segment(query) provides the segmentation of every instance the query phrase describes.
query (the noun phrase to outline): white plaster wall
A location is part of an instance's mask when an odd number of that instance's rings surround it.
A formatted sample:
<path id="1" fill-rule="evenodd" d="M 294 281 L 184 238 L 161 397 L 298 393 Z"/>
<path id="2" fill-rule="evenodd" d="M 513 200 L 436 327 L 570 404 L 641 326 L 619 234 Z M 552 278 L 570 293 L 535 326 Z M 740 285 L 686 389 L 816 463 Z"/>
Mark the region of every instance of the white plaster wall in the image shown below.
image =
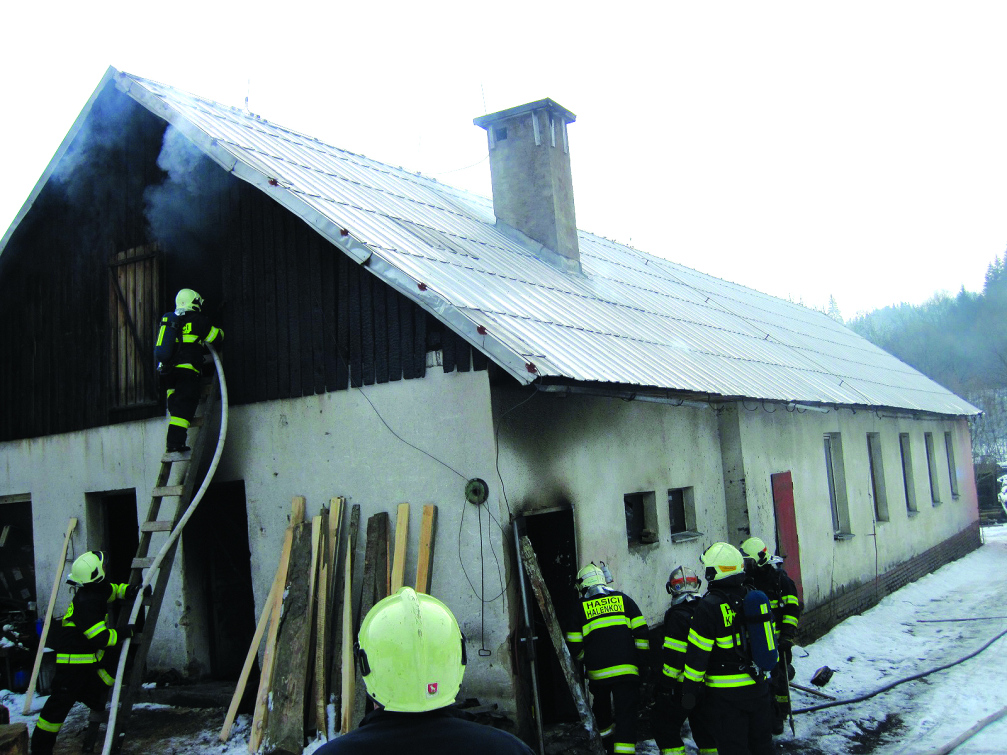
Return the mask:
<path id="1" fill-rule="evenodd" d="M 715 413 L 711 410 L 580 396 L 563 397 L 539 393 L 522 405 L 529 394 L 501 389 L 494 393 L 494 404 L 500 426 L 500 469 L 514 514 L 573 504 L 579 563 L 604 560 L 612 570 L 615 588 L 626 591 L 638 604 L 652 626 L 662 621 L 669 603 L 664 587 L 671 569 L 683 563 L 702 573 L 700 556 L 707 545 L 722 538 L 726 525 L 720 446 Z M 656 491 L 659 543 L 630 547 L 627 541 L 623 494 Z M 671 543 L 667 489 L 694 486 L 698 530 L 705 534 L 697 540 L 675 544 Z"/>
<path id="2" fill-rule="evenodd" d="M 232 407 L 226 447 L 214 481 L 244 480 L 257 617 L 275 573 L 293 496 L 305 495 L 309 517 L 336 495 L 362 507 L 356 557 L 362 566 L 368 516 L 387 510 L 394 526 L 397 504 L 411 503 L 406 582 L 413 582 L 423 504 L 437 504 L 438 513 L 431 592 L 453 609 L 469 642 L 469 664 L 462 693 L 499 703 L 512 697 L 506 595 L 488 601 L 505 590 L 503 532 L 490 521 L 489 513 L 504 524 L 498 486 L 491 484 L 491 499 L 482 511 L 482 556 L 480 552 L 479 510 L 464 501 L 464 484 L 469 477 L 494 480 L 494 446 L 487 372 L 448 373 L 433 367 L 424 378 L 304 398 Z M 73 545 L 77 554 L 87 549 L 84 493 L 135 488 L 142 520 L 158 473 L 166 423 L 161 419 L 106 427 L 89 431 L 1 444 L 0 495 L 31 494 L 39 604 L 45 607 L 69 516 L 81 520 Z M 185 668 L 188 663 L 179 551 L 148 660 L 150 668 Z M 57 610 L 64 611 L 70 596 L 61 589 Z M 478 654 L 481 647 L 491 651 L 485 658 Z M 407 445 L 404 440 L 428 452 L 430 456 Z"/>
<path id="3" fill-rule="evenodd" d="M 919 420 L 889 417 L 871 412 L 840 411 L 793 413 L 781 408 L 771 414 L 761 408 L 740 413 L 747 495 L 752 534 L 774 543 L 775 523 L 770 474 L 792 471 L 805 604 L 809 609 L 826 600 L 833 588 L 868 581 L 899 563 L 930 548 L 962 530 L 979 518 L 968 429 L 966 420 Z M 834 541 L 823 444 L 825 433 L 841 433 L 852 540 Z M 866 433 L 880 434 L 887 493 L 889 521 L 875 522 Z M 915 487 L 918 512 L 910 516 L 905 503 L 899 442 L 899 433 L 910 433 Z M 933 432 L 940 504 L 932 505 L 923 432 Z M 954 433 L 959 496 L 953 499 L 944 441 L 945 430 Z"/>

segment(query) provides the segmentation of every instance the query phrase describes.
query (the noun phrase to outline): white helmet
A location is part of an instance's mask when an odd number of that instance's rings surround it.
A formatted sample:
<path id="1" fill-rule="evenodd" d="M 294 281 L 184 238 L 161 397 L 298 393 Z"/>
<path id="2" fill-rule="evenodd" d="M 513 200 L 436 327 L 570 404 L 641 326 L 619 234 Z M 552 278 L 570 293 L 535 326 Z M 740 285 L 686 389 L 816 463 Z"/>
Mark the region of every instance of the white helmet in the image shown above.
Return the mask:
<path id="1" fill-rule="evenodd" d="M 105 571 L 104 567 L 105 555 L 100 551 L 88 551 L 74 561 L 67 579 L 67 584 L 79 587 L 85 584 L 101 582 L 105 577 Z"/>
<path id="2" fill-rule="evenodd" d="M 175 300 L 177 315 L 190 311 L 200 311 L 203 305 L 203 298 L 194 290 L 187 288 L 182 288 L 177 294 Z"/>

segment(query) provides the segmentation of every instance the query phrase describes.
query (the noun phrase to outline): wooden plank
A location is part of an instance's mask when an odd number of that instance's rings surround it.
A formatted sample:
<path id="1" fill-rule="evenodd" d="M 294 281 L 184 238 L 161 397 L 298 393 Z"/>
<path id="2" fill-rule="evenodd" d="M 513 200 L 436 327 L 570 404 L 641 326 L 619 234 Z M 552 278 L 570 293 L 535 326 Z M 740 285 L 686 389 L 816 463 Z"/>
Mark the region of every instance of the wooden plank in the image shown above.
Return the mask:
<path id="1" fill-rule="evenodd" d="M 250 753 L 256 753 L 262 741 L 265 730 L 267 707 L 271 688 L 275 653 L 281 615 L 281 606 L 284 590 L 280 590 L 274 597 L 274 601 L 270 609 L 271 617 L 262 664 L 260 678 L 248 747 Z M 286 585 L 294 528 L 298 524 L 303 521 L 305 502 L 304 497 L 295 497 L 292 502 L 291 523 L 286 530 L 277 579 L 281 584 Z"/>
<path id="2" fill-rule="evenodd" d="M 596 755 L 603 755 L 605 751 L 595 723 L 594 716 L 585 694 L 579 670 L 575 667 L 557 618 L 551 597 L 546 586 L 530 539 L 525 535 L 520 538 L 522 564 L 534 593 L 560 664 L 561 669 L 569 687 L 576 708 L 587 731 L 592 752 Z"/>
<path id="3" fill-rule="evenodd" d="M 360 606 L 357 616 L 357 626 L 353 629 L 358 630 L 360 623 L 374 604 L 386 596 L 388 580 L 388 535 L 390 519 L 387 512 L 380 512 L 369 517 L 367 524 L 367 540 L 364 559 Z M 362 679 L 358 674 L 353 708 L 355 721 L 359 721 L 366 712 L 366 694 Z"/>
<path id="4" fill-rule="evenodd" d="M 25 716 L 29 713 L 42 658 L 56 600 L 61 584 L 69 542 L 78 520 L 70 517 L 68 524 L 60 557 L 58 561 L 58 566 L 50 596 L 48 607 L 45 615 L 44 624 L 26 694 L 22 712 Z"/>
<path id="5" fill-rule="evenodd" d="M 326 652 L 327 647 L 326 638 L 328 622 L 328 592 L 324 589 L 319 589 L 317 595 L 315 662 L 314 667 L 315 682 L 314 691 L 314 728 L 323 741 L 328 741 L 329 735 L 326 709 L 328 688 L 326 678 L 328 666 Z M 329 564 L 323 562 L 320 573 L 320 585 L 328 585 Z"/>
<path id="6" fill-rule="evenodd" d="M 347 255 L 341 252 L 337 252 L 338 256 L 336 290 L 336 341 L 335 348 L 338 359 L 337 364 L 335 389 L 342 390 L 348 387 L 349 374 L 348 370 L 349 354 L 349 278 L 352 265 Z"/>
<path id="7" fill-rule="evenodd" d="M 353 603 L 351 599 L 353 583 L 352 565 L 354 561 L 360 516 L 360 504 L 354 504 L 351 509 L 347 536 L 342 559 L 344 568 L 335 580 L 336 586 L 332 615 L 339 617 L 335 624 L 332 642 L 334 650 L 330 675 L 334 692 L 333 700 L 338 716 L 339 731 L 347 731 L 343 726 L 343 721 L 352 717 L 351 709 L 344 710 L 344 700 L 353 700 L 353 691 L 352 656 L 345 656 L 351 651 L 353 639 Z M 349 658 L 348 662 L 343 661 L 345 657 Z M 349 697 L 345 696 L 348 687 Z"/>
<path id="8" fill-rule="evenodd" d="M 327 547 L 324 542 L 328 527 L 327 522 L 328 511 L 323 507 L 320 514 L 312 517 L 311 552 L 308 600 L 307 604 L 308 638 L 308 673 L 305 679 L 306 696 L 305 707 L 307 712 L 306 725 L 309 730 L 315 728 L 315 685 L 314 672 L 317 644 L 315 633 L 318 618 L 315 610 L 317 595 L 321 585 L 320 572 Z"/>
<path id="9" fill-rule="evenodd" d="M 256 656 L 267 625 L 271 617 L 277 594 L 281 587 L 279 582 L 280 572 L 278 568 L 267 597 L 240 674 L 235 691 L 228 709 L 219 737 L 220 741 L 226 741 L 228 738 Z"/>
<path id="10" fill-rule="evenodd" d="M 348 302 L 349 330 L 349 343 L 348 362 L 350 369 L 350 386 L 359 388 L 363 384 L 362 375 L 361 317 L 360 299 L 361 275 L 370 275 L 370 273 L 362 273 L 358 265 L 349 270 Z"/>
<path id="11" fill-rule="evenodd" d="M 423 506 L 417 563 L 416 586 L 417 592 L 429 594 L 431 581 L 437 506 L 430 504 Z"/>
<path id="12" fill-rule="evenodd" d="M 372 385 L 375 381 L 374 355 L 375 347 L 374 332 L 375 328 L 373 308 L 373 285 L 383 285 L 373 275 L 361 275 L 360 301 L 361 323 L 361 338 L 362 354 L 361 358 L 362 372 L 362 382 L 366 385 Z"/>
<path id="13" fill-rule="evenodd" d="M 394 553 L 390 579 L 389 594 L 393 594 L 404 585 L 404 573 L 407 551 L 409 515 L 409 503 L 402 503 L 398 505 L 394 539 Z"/>
<path id="14" fill-rule="evenodd" d="M 360 509 L 359 504 L 354 504 L 351 513 L 349 534 L 347 540 L 343 578 L 342 598 L 343 602 L 339 642 L 340 652 L 336 654 L 340 661 L 339 676 L 341 683 L 340 718 L 341 722 L 340 729 L 343 734 L 351 730 L 356 726 L 352 715 L 355 696 L 355 674 L 352 650 L 354 631 L 353 603 L 352 598 L 353 572 L 357 534 L 359 529 Z"/>
<path id="15" fill-rule="evenodd" d="M 306 684 L 309 666 L 310 637 L 312 625 L 308 600 L 311 565 L 311 524 L 294 525 L 289 567 L 280 612 L 281 616 L 269 695 L 269 713 L 265 723 L 262 745 L 264 751 L 273 755 L 301 755 L 305 745 L 305 722 Z"/>

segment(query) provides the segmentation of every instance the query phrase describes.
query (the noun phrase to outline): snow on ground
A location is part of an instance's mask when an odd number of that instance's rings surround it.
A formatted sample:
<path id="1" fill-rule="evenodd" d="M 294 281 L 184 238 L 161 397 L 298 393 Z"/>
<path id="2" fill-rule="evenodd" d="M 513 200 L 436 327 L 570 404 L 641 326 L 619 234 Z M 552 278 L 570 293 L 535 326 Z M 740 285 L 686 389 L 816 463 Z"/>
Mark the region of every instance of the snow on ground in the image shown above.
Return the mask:
<path id="1" fill-rule="evenodd" d="M 1007 630 L 1007 526 L 984 527 L 982 548 L 887 597 L 869 611 L 845 620 L 822 638 L 804 648 L 795 648 L 796 683 L 809 688 L 814 670 L 827 665 L 836 672 L 822 691 L 842 701 L 864 696 L 890 683 L 962 659 Z M 787 731 L 777 741 L 779 752 L 812 755 L 844 755 L 854 753 L 884 755 L 922 755 L 947 744 L 987 716 L 1007 706 L 1007 686 L 999 675 L 1007 649 L 1007 635 L 971 659 L 859 702 L 795 715 L 796 736 Z M 218 741 L 219 723 L 161 743 L 155 750 L 176 755 L 246 755 L 250 716 L 240 715 L 226 744 Z M 1002 755 L 1007 752 L 1007 716 L 990 725 L 954 750 L 954 755 Z M 26 721 L 31 731 L 45 698 L 34 696 L 31 715 L 21 715 L 25 696 L 0 690 L 0 702 L 9 708 L 12 722 Z M 74 708 L 56 752 L 86 721 L 86 711 L 80 704 Z M 795 710 L 830 701 L 796 689 L 792 691 Z M 638 752 L 650 755 L 657 752 L 653 739 L 639 745 Z M 312 742 L 303 752 L 311 755 L 321 744 Z"/>

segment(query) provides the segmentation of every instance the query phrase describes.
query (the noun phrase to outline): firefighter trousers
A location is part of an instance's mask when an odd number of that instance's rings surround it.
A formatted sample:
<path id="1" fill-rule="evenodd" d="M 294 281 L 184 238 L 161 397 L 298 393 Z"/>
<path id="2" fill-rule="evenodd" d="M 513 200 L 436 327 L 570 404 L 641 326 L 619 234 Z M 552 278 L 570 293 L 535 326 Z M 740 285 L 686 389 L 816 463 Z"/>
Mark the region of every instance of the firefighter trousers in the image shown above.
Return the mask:
<path id="1" fill-rule="evenodd" d="M 730 690 L 707 688 L 704 692 L 701 704 L 696 709 L 710 731 L 714 733 L 718 755 L 775 755 L 776 749 L 771 730 L 770 694 L 766 683 L 762 682 L 756 686 Z"/>
<path id="2" fill-rule="evenodd" d="M 640 684 L 638 675 L 625 675 L 601 682 L 589 681 L 589 688 L 593 698 L 592 709 L 600 732 L 606 738 L 611 731 L 613 744 L 607 749 L 617 755 L 629 755 L 635 752 L 640 695 L 639 690 Z"/>
<path id="3" fill-rule="evenodd" d="M 108 698 L 110 682 L 100 676 L 98 664 L 82 664 L 80 665 L 58 665 L 52 683 L 52 691 L 41 711 L 31 738 L 31 755 L 51 755 L 59 732 L 75 702 L 81 702 L 94 711 L 103 712 Z M 106 671 L 104 677 L 111 679 Z"/>
<path id="4" fill-rule="evenodd" d="M 169 423 L 166 438 L 166 448 L 177 448 L 185 445 L 188 429 L 195 414 L 198 405 L 201 381 L 201 376 L 198 371 L 184 368 L 173 368 L 166 380 L 168 390 L 167 407 L 169 415 Z"/>
<path id="5" fill-rule="evenodd" d="M 693 738 L 700 755 L 717 753 L 714 737 L 709 731 L 704 720 L 695 711 L 687 712 L 681 705 L 681 684 L 676 684 L 672 687 L 660 686 L 655 690 L 651 721 L 656 743 L 661 755 L 683 755 L 686 751 L 681 733 L 683 725 L 688 717 Z"/>

